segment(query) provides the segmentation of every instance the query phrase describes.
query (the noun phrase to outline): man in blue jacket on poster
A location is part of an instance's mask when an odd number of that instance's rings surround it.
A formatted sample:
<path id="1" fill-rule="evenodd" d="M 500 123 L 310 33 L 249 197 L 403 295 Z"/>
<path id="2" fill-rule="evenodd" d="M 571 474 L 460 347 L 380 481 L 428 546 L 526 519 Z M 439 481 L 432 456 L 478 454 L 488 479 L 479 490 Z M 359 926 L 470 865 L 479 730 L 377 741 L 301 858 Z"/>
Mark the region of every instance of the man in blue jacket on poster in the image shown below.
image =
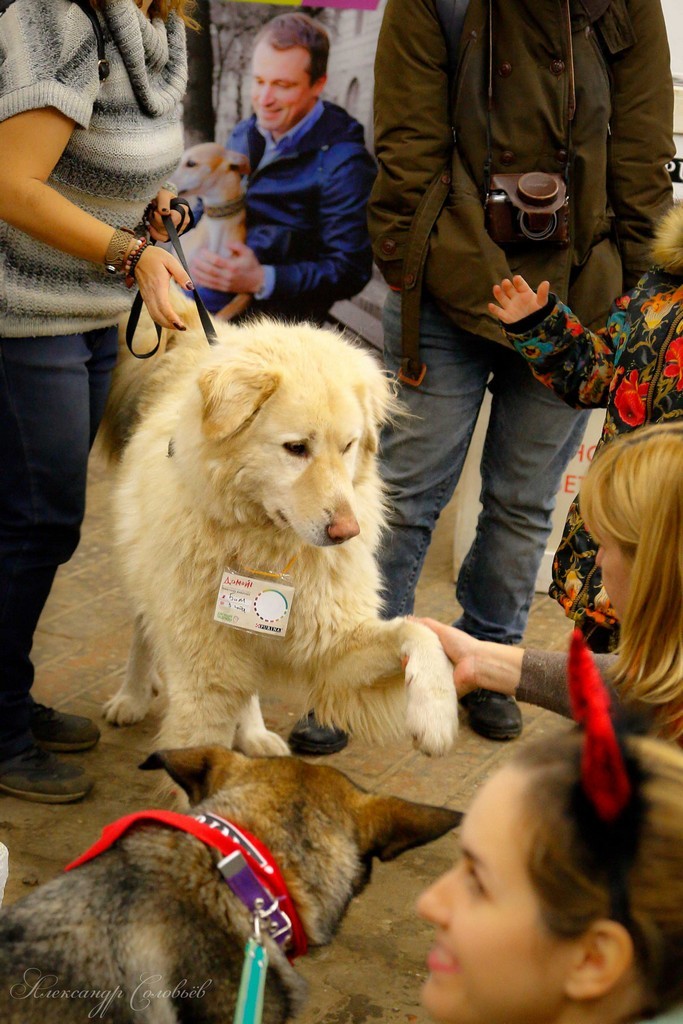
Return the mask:
<path id="1" fill-rule="evenodd" d="M 226 148 L 247 155 L 251 169 L 246 188 L 247 243 L 232 243 L 229 257 L 203 249 L 192 259 L 192 277 L 212 313 L 224 306 L 232 293 L 251 293 L 255 297 L 249 312 L 322 323 L 334 302 L 357 294 L 371 277 L 372 257 L 366 221 L 366 205 L 375 175 L 375 164 L 365 147 L 363 127 L 340 107 L 319 98 L 325 86 L 329 47 L 328 33 L 316 20 L 297 12 L 280 15 L 263 26 L 256 38 L 252 60 L 252 116 L 235 126 Z"/>

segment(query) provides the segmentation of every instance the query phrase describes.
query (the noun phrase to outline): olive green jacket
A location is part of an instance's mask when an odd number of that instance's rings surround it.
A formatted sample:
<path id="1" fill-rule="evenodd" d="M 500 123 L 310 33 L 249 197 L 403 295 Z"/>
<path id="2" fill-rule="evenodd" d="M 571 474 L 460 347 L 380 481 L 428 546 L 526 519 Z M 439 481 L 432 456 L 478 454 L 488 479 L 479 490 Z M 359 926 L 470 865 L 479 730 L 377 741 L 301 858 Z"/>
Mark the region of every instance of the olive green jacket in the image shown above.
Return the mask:
<path id="1" fill-rule="evenodd" d="M 487 309 L 493 283 L 519 272 L 535 287 L 547 277 L 555 294 L 568 303 L 587 327 L 603 322 L 614 297 L 633 286 L 647 266 L 653 223 L 671 204 L 671 184 L 665 165 L 673 156 L 673 93 L 666 31 L 659 0 L 570 0 L 576 109 L 569 129 L 571 63 L 562 0 L 493 0 L 491 164 L 492 172 L 568 171 L 571 243 L 566 249 L 535 241 L 504 251 L 489 238 L 484 227 L 485 169 L 487 158 L 488 0 L 469 0 L 454 81 L 449 81 L 447 44 L 432 0 L 388 0 L 378 43 L 375 70 L 375 144 L 379 170 L 369 205 L 369 223 L 376 261 L 389 285 L 403 289 L 404 322 L 407 301 L 419 311 L 419 291 L 423 287 L 458 326 L 501 343 L 505 338 Z"/>

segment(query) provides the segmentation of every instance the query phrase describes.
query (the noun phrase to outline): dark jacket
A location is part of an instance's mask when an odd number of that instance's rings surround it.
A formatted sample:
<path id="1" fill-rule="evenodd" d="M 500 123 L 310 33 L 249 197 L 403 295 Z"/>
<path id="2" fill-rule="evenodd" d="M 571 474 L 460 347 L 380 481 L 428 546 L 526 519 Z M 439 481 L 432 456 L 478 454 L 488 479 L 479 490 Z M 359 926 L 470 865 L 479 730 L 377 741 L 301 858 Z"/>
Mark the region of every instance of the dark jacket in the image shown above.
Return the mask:
<path id="1" fill-rule="evenodd" d="M 607 411 L 599 447 L 619 435 L 649 424 L 683 416 L 683 207 L 675 207 L 658 230 L 653 254 L 658 264 L 650 269 L 632 290 L 616 300 L 606 326 L 594 334 L 584 328 L 568 308 L 553 298 L 547 309 L 505 328 L 508 339 L 528 362 L 535 376 L 566 402 L 577 408 L 606 407 Z M 613 627 L 617 618 L 603 587 L 599 568 L 595 567 L 596 543 L 584 527 L 578 497 L 570 507 L 562 539 L 554 559 L 550 594 L 562 604 L 567 614 L 580 623 L 585 617 L 602 626 Z"/>
<path id="2" fill-rule="evenodd" d="M 357 294 L 371 277 L 372 256 L 366 221 L 366 205 L 375 174 L 375 164 L 365 147 L 363 127 L 338 106 L 325 102 L 323 115 L 299 141 L 297 149 L 250 173 L 246 194 L 247 218 L 247 242 L 261 263 L 276 267 L 276 287 L 270 299 L 253 303 L 249 310 L 276 316 L 321 322 L 334 302 Z M 256 169 L 266 145 L 253 116 L 237 125 L 226 147 L 245 154 Z M 220 294 L 220 305 L 225 304 L 225 296 Z M 209 309 L 215 306 L 209 294 Z"/>
<path id="3" fill-rule="evenodd" d="M 407 294 L 419 287 L 420 261 L 425 257 L 424 286 L 456 325 L 497 342 L 505 340 L 487 309 L 492 285 L 518 271 L 535 287 L 548 277 L 554 292 L 570 304 L 587 326 L 603 323 L 614 296 L 633 286 L 648 263 L 646 253 L 655 221 L 671 204 L 671 184 L 664 164 L 673 157 L 672 122 L 673 96 L 666 31 L 659 0 L 571 0 L 572 41 L 576 84 L 576 114 L 568 131 L 570 60 L 567 34 L 558 0 L 494 0 L 490 169 L 494 172 L 567 171 L 570 202 L 571 245 L 564 249 L 537 241 L 504 251 L 489 238 L 484 227 L 485 171 L 487 152 L 488 0 L 470 0 L 465 18 L 458 70 L 451 90 L 448 73 L 448 47 L 436 11 L 435 0 L 388 0 L 379 38 L 375 69 L 375 136 L 378 173 L 368 211 L 375 258 L 387 281 Z"/>

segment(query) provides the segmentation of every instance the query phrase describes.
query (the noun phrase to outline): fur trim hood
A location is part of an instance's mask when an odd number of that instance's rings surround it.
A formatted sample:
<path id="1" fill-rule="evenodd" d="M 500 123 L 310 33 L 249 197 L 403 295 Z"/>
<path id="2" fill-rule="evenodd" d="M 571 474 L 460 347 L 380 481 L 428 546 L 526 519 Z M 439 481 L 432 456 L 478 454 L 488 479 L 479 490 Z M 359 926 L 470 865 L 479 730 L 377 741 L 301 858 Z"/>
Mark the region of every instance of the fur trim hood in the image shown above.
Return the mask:
<path id="1" fill-rule="evenodd" d="M 655 232 L 655 237 L 652 251 L 654 262 L 665 271 L 676 276 L 683 276 L 683 203 L 674 206 L 660 222 Z"/>

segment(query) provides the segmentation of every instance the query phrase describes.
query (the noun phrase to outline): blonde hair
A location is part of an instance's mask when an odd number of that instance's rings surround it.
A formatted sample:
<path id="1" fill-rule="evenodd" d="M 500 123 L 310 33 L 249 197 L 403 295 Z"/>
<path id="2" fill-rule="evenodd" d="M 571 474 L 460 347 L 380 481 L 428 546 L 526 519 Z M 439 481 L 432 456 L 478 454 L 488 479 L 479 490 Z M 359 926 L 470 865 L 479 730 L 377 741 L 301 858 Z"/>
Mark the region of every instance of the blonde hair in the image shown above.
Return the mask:
<path id="1" fill-rule="evenodd" d="M 647 1012 L 658 1013 L 683 1001 L 683 750 L 654 738 L 630 737 L 624 743 L 642 775 L 643 814 L 634 857 L 626 877 L 629 907 L 629 923 L 624 925 L 633 939 L 635 964 L 643 987 Z M 528 873 L 540 903 L 543 923 L 552 934 L 565 938 L 576 938 L 583 934 L 594 921 L 612 917 L 610 874 L 613 868 L 608 857 L 602 864 L 580 831 L 573 812 L 574 790 L 579 778 L 583 735 L 575 732 L 524 747 L 516 753 L 511 764 L 529 774 L 525 795 L 525 826 L 530 834 Z"/>
<path id="2" fill-rule="evenodd" d="M 159 17 L 165 21 L 171 12 L 177 14 L 185 24 L 194 29 L 198 29 L 200 25 L 192 18 L 192 12 L 196 6 L 195 0 L 152 0 L 148 13 L 150 17 Z M 99 9 L 103 6 L 104 0 L 90 0 L 92 6 Z M 137 6 L 141 6 L 140 0 L 134 0 Z"/>
<path id="3" fill-rule="evenodd" d="M 623 702 L 639 701 L 656 706 L 656 722 L 661 732 L 675 739 L 683 734 L 683 423 L 661 423 L 619 438 L 605 446 L 597 456 L 580 490 L 581 512 L 594 539 L 608 536 L 614 540 L 632 566 L 629 593 L 620 626 L 620 636 L 613 682 Z"/>

